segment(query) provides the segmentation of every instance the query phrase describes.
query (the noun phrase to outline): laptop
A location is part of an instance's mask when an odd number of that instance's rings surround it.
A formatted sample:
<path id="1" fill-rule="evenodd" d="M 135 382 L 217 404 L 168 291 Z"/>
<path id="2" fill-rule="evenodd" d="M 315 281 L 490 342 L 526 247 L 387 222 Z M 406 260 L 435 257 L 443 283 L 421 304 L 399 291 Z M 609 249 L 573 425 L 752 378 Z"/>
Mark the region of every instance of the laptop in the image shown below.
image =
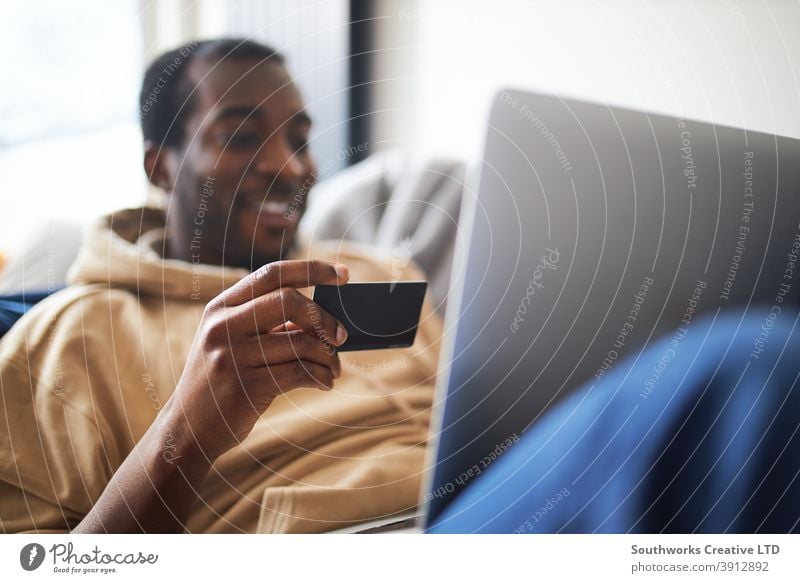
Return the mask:
<path id="1" fill-rule="evenodd" d="M 503 89 L 493 100 L 477 187 L 465 194 L 462 228 L 469 232 L 467 248 L 457 255 L 446 319 L 448 334 L 443 346 L 427 464 L 418 517 L 405 515 L 382 524 L 362 525 L 361 531 L 421 530 L 435 522 L 451 502 L 511 447 L 550 408 L 582 386 L 590 386 L 664 334 L 688 329 L 699 317 L 716 315 L 722 308 L 798 304 L 800 285 L 794 278 L 800 270 L 800 140 L 546 94 Z"/>

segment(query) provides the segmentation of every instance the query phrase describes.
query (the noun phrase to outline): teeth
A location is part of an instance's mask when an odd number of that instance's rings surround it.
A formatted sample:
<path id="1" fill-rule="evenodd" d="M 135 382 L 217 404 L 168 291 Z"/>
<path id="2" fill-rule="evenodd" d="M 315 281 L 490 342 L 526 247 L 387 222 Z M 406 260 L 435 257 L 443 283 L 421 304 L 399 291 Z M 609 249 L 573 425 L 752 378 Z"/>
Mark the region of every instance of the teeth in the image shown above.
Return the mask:
<path id="1" fill-rule="evenodd" d="M 271 214 L 283 214 L 289 211 L 290 204 L 286 202 L 267 201 L 259 205 L 259 210 L 264 213 Z"/>

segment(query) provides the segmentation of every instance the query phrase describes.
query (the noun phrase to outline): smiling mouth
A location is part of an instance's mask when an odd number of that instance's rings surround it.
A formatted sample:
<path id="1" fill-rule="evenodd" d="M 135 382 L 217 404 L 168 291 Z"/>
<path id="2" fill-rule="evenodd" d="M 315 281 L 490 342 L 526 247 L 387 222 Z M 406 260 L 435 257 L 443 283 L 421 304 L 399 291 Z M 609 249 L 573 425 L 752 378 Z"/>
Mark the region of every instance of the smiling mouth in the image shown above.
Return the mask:
<path id="1" fill-rule="evenodd" d="M 253 208 L 261 213 L 271 215 L 277 215 L 292 214 L 292 206 L 291 201 L 266 201 L 262 203 L 255 203 L 251 206 Z"/>
<path id="2" fill-rule="evenodd" d="M 250 204 L 247 208 L 256 213 L 258 224 L 266 228 L 281 229 L 286 229 L 294 225 L 300 219 L 299 205 L 291 200 L 280 201 L 270 200 L 262 202 L 257 202 Z"/>

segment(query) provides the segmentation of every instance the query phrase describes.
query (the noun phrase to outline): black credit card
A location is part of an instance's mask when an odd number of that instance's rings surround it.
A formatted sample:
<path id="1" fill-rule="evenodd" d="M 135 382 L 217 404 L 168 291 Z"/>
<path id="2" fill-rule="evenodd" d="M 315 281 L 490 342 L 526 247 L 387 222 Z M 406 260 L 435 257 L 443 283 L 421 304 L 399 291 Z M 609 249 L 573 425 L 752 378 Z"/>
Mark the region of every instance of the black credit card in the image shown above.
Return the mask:
<path id="1" fill-rule="evenodd" d="M 336 349 L 340 351 L 349 351 L 410 347 L 414 341 L 420 316 L 427 283 L 423 281 L 404 282 L 383 282 L 353 283 L 342 286 L 328 285 L 319 285 L 315 287 L 313 300 L 343 324 L 347 330 L 348 337 L 345 343 Z"/>

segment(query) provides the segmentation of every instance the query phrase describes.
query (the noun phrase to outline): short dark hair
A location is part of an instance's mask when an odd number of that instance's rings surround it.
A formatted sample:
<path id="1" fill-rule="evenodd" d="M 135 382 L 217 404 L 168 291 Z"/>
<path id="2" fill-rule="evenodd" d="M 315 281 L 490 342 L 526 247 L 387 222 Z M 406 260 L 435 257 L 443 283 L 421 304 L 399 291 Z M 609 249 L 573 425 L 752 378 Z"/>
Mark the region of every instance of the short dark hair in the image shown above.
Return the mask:
<path id="1" fill-rule="evenodd" d="M 184 128 L 185 121 L 192 110 L 192 96 L 194 87 L 186 78 L 186 71 L 190 63 L 195 59 L 218 61 L 229 58 L 242 60 L 247 59 L 276 62 L 281 65 L 285 64 L 283 56 L 274 49 L 256 41 L 240 38 L 223 38 L 191 42 L 164 53 L 154 60 L 145 71 L 139 98 L 140 120 L 144 140 L 159 144 L 163 147 L 181 148 L 185 139 Z"/>

